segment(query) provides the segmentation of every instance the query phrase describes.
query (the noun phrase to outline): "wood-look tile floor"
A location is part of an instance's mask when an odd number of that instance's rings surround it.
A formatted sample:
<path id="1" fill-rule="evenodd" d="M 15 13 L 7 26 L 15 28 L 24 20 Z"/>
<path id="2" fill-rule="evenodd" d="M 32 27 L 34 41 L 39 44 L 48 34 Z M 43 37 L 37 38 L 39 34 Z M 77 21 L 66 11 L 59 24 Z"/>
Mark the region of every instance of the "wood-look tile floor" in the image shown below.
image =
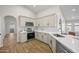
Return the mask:
<path id="1" fill-rule="evenodd" d="M 0 48 L 0 52 L 4 52 L 4 53 L 7 52 L 10 53 L 10 52 L 16 52 L 16 53 L 52 53 L 52 51 L 48 45 L 40 41 L 35 39 L 33 39 L 27 42 L 24 42 L 24 43 L 12 43 L 11 45 L 9 42 L 10 42 L 9 40 L 11 39 L 12 40 L 12 39 L 14 40 L 14 42 L 17 42 L 15 41 L 16 35 L 14 35 L 14 39 L 12 38 L 9 39 L 10 36 L 9 35 L 6 35 L 5 39 L 4 39 L 4 46 L 2 48 Z M 12 42 L 13 42 L 13 41 Z"/>

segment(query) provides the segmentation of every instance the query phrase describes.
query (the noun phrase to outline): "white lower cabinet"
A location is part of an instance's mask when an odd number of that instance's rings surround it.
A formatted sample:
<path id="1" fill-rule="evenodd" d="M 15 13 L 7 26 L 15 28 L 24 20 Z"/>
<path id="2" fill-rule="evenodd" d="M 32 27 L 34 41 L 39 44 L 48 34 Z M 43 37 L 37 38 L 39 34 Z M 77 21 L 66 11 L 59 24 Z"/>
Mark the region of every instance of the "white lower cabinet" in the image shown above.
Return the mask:
<path id="1" fill-rule="evenodd" d="M 48 38 L 47 33 L 43 33 L 43 37 L 44 35 L 43 40 L 43 41 L 48 44 Z"/>
<path id="2" fill-rule="evenodd" d="M 49 45 L 54 53 L 56 52 L 56 41 L 52 36 L 48 34 L 47 36 L 48 38 L 47 37 L 48 40 L 47 41 Z"/>
<path id="3" fill-rule="evenodd" d="M 20 42 L 26 42 L 27 40 L 27 33 L 20 33 Z"/>
<path id="4" fill-rule="evenodd" d="M 53 37 L 52 40 L 52 46 L 51 46 L 53 53 L 56 53 L 56 41 Z"/>
<path id="5" fill-rule="evenodd" d="M 40 32 L 36 32 L 35 37 L 37 39 L 41 41 L 42 40 L 41 36 L 42 36 Z"/>
<path id="6" fill-rule="evenodd" d="M 56 52 L 56 40 L 50 35 L 48 33 L 36 32 L 35 37 L 37 39 L 43 42 L 48 44 L 54 53 Z"/>
<path id="7" fill-rule="evenodd" d="M 40 33 L 39 32 L 35 32 L 35 39 L 41 40 L 40 35 Z"/>
<path id="8" fill-rule="evenodd" d="M 40 33 L 40 41 L 44 42 L 44 37 L 43 33 Z"/>
<path id="9" fill-rule="evenodd" d="M 39 33 L 40 37 L 39 36 L 39 40 L 45 43 L 47 43 L 47 34 L 45 33 L 41 33 L 43 32 Z"/>
<path id="10" fill-rule="evenodd" d="M 38 39 L 38 32 L 35 32 L 35 38 Z"/>
<path id="11" fill-rule="evenodd" d="M 47 41 L 47 34 L 45 33 L 39 32 L 35 32 L 35 38 L 45 43 L 49 43 Z"/>
<path id="12" fill-rule="evenodd" d="M 52 43 L 51 45 L 52 42 L 52 39 L 50 35 L 48 35 L 48 43 L 51 48 Z"/>

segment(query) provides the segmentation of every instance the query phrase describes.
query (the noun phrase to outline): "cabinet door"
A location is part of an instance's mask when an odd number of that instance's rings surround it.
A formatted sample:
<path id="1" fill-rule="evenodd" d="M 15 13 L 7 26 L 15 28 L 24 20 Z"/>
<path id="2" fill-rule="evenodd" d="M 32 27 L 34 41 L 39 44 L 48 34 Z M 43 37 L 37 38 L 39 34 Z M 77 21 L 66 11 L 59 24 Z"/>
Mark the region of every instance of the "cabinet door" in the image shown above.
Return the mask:
<path id="1" fill-rule="evenodd" d="M 49 21 L 48 22 L 48 18 L 44 17 L 43 18 L 39 18 L 37 22 L 38 22 L 40 26 L 47 26 Z"/>
<path id="2" fill-rule="evenodd" d="M 40 19 L 41 24 L 40 22 L 41 26 L 48 26 L 49 22 L 49 19 L 46 17 L 44 17 Z"/>
<path id="3" fill-rule="evenodd" d="M 36 22 L 36 23 L 39 28 L 40 24 L 40 22 L 39 18 Z"/>
<path id="4" fill-rule="evenodd" d="M 37 32 L 37 39 L 40 40 L 40 34 L 41 33 Z"/>
<path id="5" fill-rule="evenodd" d="M 44 41 L 43 39 L 44 37 L 43 33 L 40 33 L 40 39 L 43 43 Z"/>
<path id="6" fill-rule="evenodd" d="M 47 36 L 47 40 L 50 47 L 51 47 L 51 42 L 50 44 L 51 40 L 50 42 L 51 38 L 49 34 Z"/>
<path id="7" fill-rule="evenodd" d="M 27 33 L 20 33 L 20 42 L 26 42 L 27 40 Z"/>
<path id="8" fill-rule="evenodd" d="M 35 34 L 35 38 L 41 41 L 42 41 L 42 34 L 40 32 L 36 32 Z"/>
<path id="9" fill-rule="evenodd" d="M 53 52 L 56 53 L 56 41 L 53 37 L 52 39 L 52 43 L 51 47 Z"/>
<path id="10" fill-rule="evenodd" d="M 44 26 L 44 21 L 41 17 L 39 20 L 39 22 L 40 26 Z"/>
<path id="11" fill-rule="evenodd" d="M 44 35 L 43 40 L 43 41 L 48 44 L 47 33 L 43 33 L 43 37 Z"/>
<path id="12" fill-rule="evenodd" d="M 45 26 L 49 26 L 49 20 L 50 18 L 49 17 L 45 17 Z"/>
<path id="13" fill-rule="evenodd" d="M 43 26 L 48 26 L 49 20 L 49 19 L 45 17 L 43 20 Z"/>
<path id="14" fill-rule="evenodd" d="M 41 33 L 39 32 L 37 32 L 37 39 L 40 40 L 41 40 Z"/>
<path id="15" fill-rule="evenodd" d="M 53 52 L 56 52 L 56 41 L 53 37 L 48 34 L 48 43 L 51 48 Z"/>
<path id="16" fill-rule="evenodd" d="M 56 15 L 53 15 L 49 17 L 49 26 L 56 26 L 57 24 L 57 20 Z"/>
<path id="17" fill-rule="evenodd" d="M 38 39 L 38 34 L 39 33 L 35 32 L 35 39 Z"/>
<path id="18" fill-rule="evenodd" d="M 34 20 L 34 26 L 38 26 L 38 22 L 40 22 L 38 20 Z"/>
<path id="19" fill-rule="evenodd" d="M 33 22 L 34 24 L 34 20 L 30 18 L 21 16 L 20 19 L 20 26 L 25 26 L 25 23 L 28 22 Z"/>
<path id="20" fill-rule="evenodd" d="M 47 43 L 47 39 L 45 33 L 40 33 L 40 41 L 45 42 L 43 43 Z"/>
<path id="21" fill-rule="evenodd" d="M 52 39 L 53 38 L 49 37 L 49 45 L 52 49 Z"/>

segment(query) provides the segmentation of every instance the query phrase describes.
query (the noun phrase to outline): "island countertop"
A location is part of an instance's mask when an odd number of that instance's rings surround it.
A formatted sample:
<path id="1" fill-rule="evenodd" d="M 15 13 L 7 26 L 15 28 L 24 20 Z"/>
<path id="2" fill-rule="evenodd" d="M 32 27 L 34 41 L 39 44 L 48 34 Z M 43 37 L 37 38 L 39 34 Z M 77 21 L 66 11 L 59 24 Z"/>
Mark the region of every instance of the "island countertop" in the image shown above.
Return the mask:
<path id="1" fill-rule="evenodd" d="M 68 48 L 70 51 L 77 53 L 79 52 L 79 40 L 78 39 L 75 39 L 75 36 L 72 36 L 72 35 L 63 35 L 64 37 L 57 37 L 52 34 L 58 34 L 54 32 L 49 32 L 49 31 L 39 31 L 38 30 L 34 32 L 42 32 L 42 33 L 47 33 L 52 36 L 53 38 L 55 38 L 56 40 Z M 62 34 L 61 35 L 62 35 Z"/>

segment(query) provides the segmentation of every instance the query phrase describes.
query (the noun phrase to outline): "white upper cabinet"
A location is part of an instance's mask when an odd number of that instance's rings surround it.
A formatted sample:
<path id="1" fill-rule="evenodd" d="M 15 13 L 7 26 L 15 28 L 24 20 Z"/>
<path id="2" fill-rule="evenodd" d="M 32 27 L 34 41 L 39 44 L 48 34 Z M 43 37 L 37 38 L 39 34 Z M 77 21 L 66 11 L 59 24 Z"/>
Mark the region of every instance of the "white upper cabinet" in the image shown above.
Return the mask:
<path id="1" fill-rule="evenodd" d="M 40 18 L 39 20 L 38 18 L 40 26 L 45 26 L 45 22 L 44 19 Z"/>
<path id="2" fill-rule="evenodd" d="M 38 20 L 34 19 L 33 18 L 34 26 L 37 26 L 37 21 Z"/>
<path id="3" fill-rule="evenodd" d="M 49 26 L 56 26 L 57 24 L 57 20 L 56 15 L 52 15 L 54 16 L 49 17 Z"/>
<path id="4" fill-rule="evenodd" d="M 38 22 L 36 23 L 39 23 L 40 26 L 47 26 L 47 24 L 49 20 L 45 17 L 40 17 L 42 18 L 38 18 Z"/>
<path id="5" fill-rule="evenodd" d="M 49 22 L 49 19 L 46 17 L 45 17 L 42 19 L 43 21 L 42 20 L 43 24 L 42 26 L 48 26 Z"/>
<path id="6" fill-rule="evenodd" d="M 26 22 L 33 22 L 34 24 L 34 20 L 31 18 L 23 16 L 20 16 L 20 26 L 24 27 Z"/>
<path id="7" fill-rule="evenodd" d="M 39 28 L 41 21 L 38 19 L 37 19 L 36 23 Z"/>
<path id="8" fill-rule="evenodd" d="M 25 26 L 25 23 L 28 22 L 33 22 L 34 24 L 34 26 L 56 26 L 57 24 L 57 19 L 55 13 L 54 15 L 50 15 L 42 17 L 35 19 L 34 19 L 27 17 L 20 17 L 20 26 Z"/>
<path id="9" fill-rule="evenodd" d="M 57 22 L 57 20 L 56 15 L 48 15 L 50 16 L 41 17 L 36 20 L 38 20 L 37 23 L 38 24 L 41 26 L 56 26 Z"/>

